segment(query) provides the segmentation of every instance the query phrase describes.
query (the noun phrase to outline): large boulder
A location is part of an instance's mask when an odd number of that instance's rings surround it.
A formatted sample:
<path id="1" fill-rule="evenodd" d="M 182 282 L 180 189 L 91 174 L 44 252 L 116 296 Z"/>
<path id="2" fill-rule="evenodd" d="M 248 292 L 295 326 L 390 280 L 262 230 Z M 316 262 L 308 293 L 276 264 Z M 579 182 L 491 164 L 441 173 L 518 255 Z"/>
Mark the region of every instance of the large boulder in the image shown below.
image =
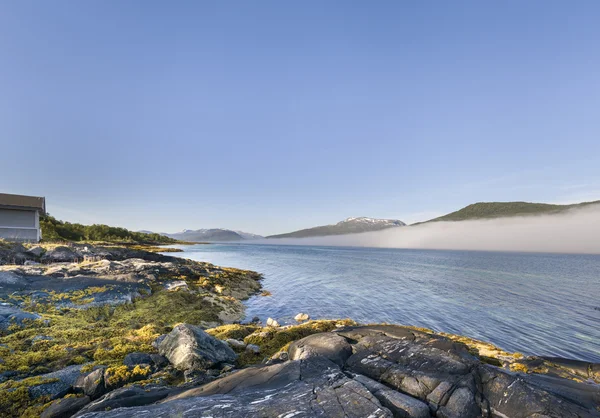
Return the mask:
<path id="1" fill-rule="evenodd" d="M 108 390 L 105 385 L 104 374 L 106 367 L 100 367 L 87 374 L 82 375 L 77 379 L 73 386 L 74 389 L 83 393 L 88 396 L 92 399 L 96 399 L 105 394 Z"/>
<path id="2" fill-rule="evenodd" d="M 314 334 L 292 343 L 288 351 L 290 360 L 300 360 L 312 357 L 321 356 L 327 358 L 342 367 L 346 361 L 352 354 L 352 347 L 343 337 L 334 333 L 321 333 L 319 334 Z"/>
<path id="3" fill-rule="evenodd" d="M 203 331 L 200 327 L 188 324 L 180 324 L 173 329 L 159 344 L 159 353 L 167 358 L 177 369 L 185 371 L 196 370 L 200 370 L 217 367 L 223 363 L 231 363 L 235 361 L 237 357 L 236 353 L 230 348 L 228 344 L 211 336 Z"/>

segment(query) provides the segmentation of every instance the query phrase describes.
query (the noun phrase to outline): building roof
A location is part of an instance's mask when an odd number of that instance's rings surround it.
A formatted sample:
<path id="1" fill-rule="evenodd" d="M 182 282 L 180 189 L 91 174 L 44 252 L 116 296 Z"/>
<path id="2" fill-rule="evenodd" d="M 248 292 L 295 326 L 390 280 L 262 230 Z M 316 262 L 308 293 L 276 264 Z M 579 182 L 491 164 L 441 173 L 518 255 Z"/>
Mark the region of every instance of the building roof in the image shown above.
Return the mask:
<path id="1" fill-rule="evenodd" d="M 0 207 L 11 209 L 38 210 L 41 214 L 45 214 L 45 198 L 43 197 L 26 196 L 22 195 L 6 194 L 0 193 Z"/>

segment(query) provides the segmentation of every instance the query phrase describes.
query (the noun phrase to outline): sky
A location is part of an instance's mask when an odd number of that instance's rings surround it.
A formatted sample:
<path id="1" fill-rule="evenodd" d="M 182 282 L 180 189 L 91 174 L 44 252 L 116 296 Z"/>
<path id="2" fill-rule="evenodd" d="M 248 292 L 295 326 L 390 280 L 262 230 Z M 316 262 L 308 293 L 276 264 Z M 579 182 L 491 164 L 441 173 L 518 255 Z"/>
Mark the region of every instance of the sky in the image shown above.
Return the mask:
<path id="1" fill-rule="evenodd" d="M 600 1 L 409 2 L 389 1 L 226 1 L 53 1 L 9 0 L 0 2 L 0 192 L 45 196 L 50 214 L 70 222 L 99 223 L 164 232 L 221 226 L 261 234 L 282 233 L 357 216 L 400 219 L 409 223 L 425 220 L 479 201 L 527 201 L 567 203 L 600 199 Z"/>

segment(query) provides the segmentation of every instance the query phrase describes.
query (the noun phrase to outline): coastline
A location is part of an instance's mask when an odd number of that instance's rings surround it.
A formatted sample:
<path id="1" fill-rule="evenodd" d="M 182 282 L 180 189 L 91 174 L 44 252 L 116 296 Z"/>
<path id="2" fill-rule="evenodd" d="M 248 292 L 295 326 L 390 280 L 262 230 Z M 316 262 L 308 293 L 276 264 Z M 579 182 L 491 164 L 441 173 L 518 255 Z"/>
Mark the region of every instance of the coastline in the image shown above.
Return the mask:
<path id="1" fill-rule="evenodd" d="M 484 381 L 483 374 L 493 374 L 491 381 L 506 381 L 502 391 L 521 381 L 519 395 L 530 394 L 526 401 L 534 405 L 566 399 L 560 410 L 596 417 L 592 404 L 600 400 L 600 366 L 590 363 L 560 359 L 549 359 L 506 352 L 490 344 L 459 335 L 436 333 L 428 329 L 382 324 L 361 327 L 350 319 L 305 321 L 296 325 L 240 323 L 244 310 L 242 300 L 262 291 L 261 276 L 256 272 L 227 268 L 135 248 L 82 244 L 67 246 L 33 246 L 15 251 L 12 258 L 29 265 L 0 265 L 2 332 L 0 339 L 0 410 L 7 416 L 53 416 L 46 411 L 71 409 L 73 416 L 134 416 L 139 405 L 161 414 L 162 405 L 217 408 L 206 399 L 215 399 L 219 393 L 235 393 L 245 410 L 231 410 L 231 414 L 266 416 L 253 402 L 265 397 L 279 378 L 281 394 L 277 402 L 269 398 L 264 403 L 277 412 L 292 408 L 291 397 L 301 394 L 304 387 L 291 370 L 315 367 L 309 374 L 323 393 L 322 403 L 316 396 L 314 405 L 323 409 L 329 396 L 339 390 L 377 417 L 398 413 L 398 398 L 420 410 L 441 416 L 454 416 L 456 405 L 463 401 L 462 417 L 490 407 L 496 391 Z M 387 370 L 395 370 L 394 378 L 379 372 L 378 358 L 387 361 Z M 434 403 L 431 396 L 445 381 L 446 392 Z M 189 343 L 165 347 L 175 332 L 174 341 L 190 337 Z M 326 369 L 336 375 L 334 388 L 323 376 Z M 515 397 L 508 405 L 513 409 L 525 400 Z M 240 390 L 220 392 L 223 385 L 233 385 Z M 286 399 L 285 384 L 295 388 Z M 306 417 L 316 413 L 316 409 L 301 411 Z M 338 409 L 347 412 L 348 405 L 341 401 Z M 252 372 L 271 377 L 264 382 Z M 226 356 L 225 360 L 212 359 L 216 354 Z M 439 364 L 433 370 L 428 363 Z M 403 350 L 414 354 L 402 355 Z"/>

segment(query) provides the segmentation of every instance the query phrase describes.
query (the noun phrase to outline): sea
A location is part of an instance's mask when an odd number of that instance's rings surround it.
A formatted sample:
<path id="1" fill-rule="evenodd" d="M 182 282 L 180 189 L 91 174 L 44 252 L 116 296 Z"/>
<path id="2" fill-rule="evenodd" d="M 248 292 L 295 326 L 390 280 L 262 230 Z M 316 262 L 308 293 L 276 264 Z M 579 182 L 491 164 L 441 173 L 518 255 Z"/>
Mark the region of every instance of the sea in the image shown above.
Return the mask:
<path id="1" fill-rule="evenodd" d="M 264 322 L 269 316 L 284 324 L 294 323 L 293 317 L 300 312 L 309 314 L 312 319 L 350 318 L 361 323 L 390 323 L 412 325 L 467 336 L 492 343 L 505 350 L 529 355 L 556 356 L 600 363 L 600 256 L 596 255 L 422 250 L 234 243 L 180 246 L 184 253 L 169 254 L 223 266 L 254 270 L 263 274 L 263 287 L 270 292 L 270 296 L 255 295 L 245 302 L 247 319 L 258 317 Z"/>

